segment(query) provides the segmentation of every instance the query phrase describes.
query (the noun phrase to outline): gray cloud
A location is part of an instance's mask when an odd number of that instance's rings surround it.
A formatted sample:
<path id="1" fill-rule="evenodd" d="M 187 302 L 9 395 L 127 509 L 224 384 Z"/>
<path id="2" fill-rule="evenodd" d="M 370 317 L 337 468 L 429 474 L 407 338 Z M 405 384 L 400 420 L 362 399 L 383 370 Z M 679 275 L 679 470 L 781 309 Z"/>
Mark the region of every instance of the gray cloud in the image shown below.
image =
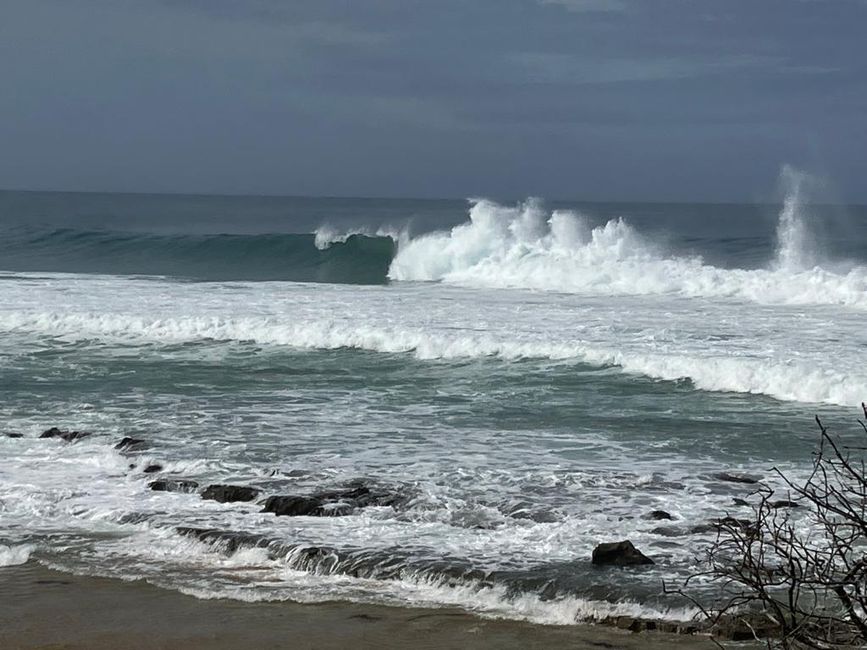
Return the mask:
<path id="1" fill-rule="evenodd" d="M 641 2 L 509 0 L 372 0 L 360 3 L 337 0 L 5 0 L 0 21 L 0 84 L 13 91 L 0 93 L 0 187 L 388 195 L 538 195 L 598 198 L 750 198 L 772 186 L 780 165 L 789 161 L 832 177 L 853 196 L 864 200 L 865 155 L 867 78 L 861 42 L 867 7 L 857 0 L 829 2 L 672 0 Z"/>

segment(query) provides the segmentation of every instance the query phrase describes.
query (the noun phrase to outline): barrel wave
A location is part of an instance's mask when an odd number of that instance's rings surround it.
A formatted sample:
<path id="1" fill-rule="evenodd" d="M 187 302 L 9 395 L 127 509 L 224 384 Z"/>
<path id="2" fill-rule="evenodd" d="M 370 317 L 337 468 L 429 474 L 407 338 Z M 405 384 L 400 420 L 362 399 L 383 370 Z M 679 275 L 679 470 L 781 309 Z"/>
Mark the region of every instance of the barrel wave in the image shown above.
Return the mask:
<path id="1" fill-rule="evenodd" d="M 316 247 L 314 234 L 267 234 L 249 235 L 227 234 L 180 234 L 170 235 L 63 228 L 42 230 L 29 227 L 19 227 L 6 231 L 0 239 L 0 261 L 4 270 L 125 275 L 155 275 L 206 281 L 283 281 L 355 284 L 382 284 L 387 282 L 387 272 L 395 251 L 396 243 L 389 237 L 352 234 L 325 247 Z"/>

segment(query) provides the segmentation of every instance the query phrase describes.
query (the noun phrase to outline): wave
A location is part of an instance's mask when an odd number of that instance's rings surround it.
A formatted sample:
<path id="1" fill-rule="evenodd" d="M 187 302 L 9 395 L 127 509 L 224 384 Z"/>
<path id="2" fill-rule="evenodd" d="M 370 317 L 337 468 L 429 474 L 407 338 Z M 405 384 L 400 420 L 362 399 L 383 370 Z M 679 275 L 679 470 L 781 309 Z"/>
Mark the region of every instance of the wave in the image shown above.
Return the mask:
<path id="1" fill-rule="evenodd" d="M 585 215 L 564 209 L 547 212 L 537 199 L 510 207 L 484 199 L 472 200 L 468 222 L 445 231 L 426 234 L 402 244 L 388 271 L 389 278 L 398 281 L 437 281 L 475 287 L 532 289 L 601 296 L 624 295 L 676 295 L 693 298 L 731 298 L 764 304 L 833 305 L 867 308 L 867 267 L 854 265 L 844 268 L 825 261 L 811 247 L 812 240 L 803 212 L 805 175 L 786 168 L 783 175 L 787 190 L 777 229 L 778 249 L 774 260 L 764 269 L 726 269 L 705 264 L 701 257 L 670 256 L 638 232 L 622 217 L 593 228 Z"/>
<path id="2" fill-rule="evenodd" d="M 208 281 L 235 280 L 276 280 L 357 284 L 383 284 L 387 282 L 386 274 L 397 247 L 392 237 L 349 233 L 333 236 L 326 246 L 319 234 L 207 235 L 159 235 L 140 233 L 77 230 L 68 228 L 42 231 L 26 227 L 4 232 L 0 242 L 0 268 L 11 271 L 94 273 L 121 275 L 160 275 Z"/>
<path id="3" fill-rule="evenodd" d="M 29 561 L 33 549 L 33 545 L 6 545 L 0 544 L 0 567 L 15 566 L 23 564 Z"/>
<path id="4" fill-rule="evenodd" d="M 538 359 L 579 362 L 595 367 L 619 367 L 624 373 L 668 381 L 689 379 L 697 389 L 712 391 L 763 394 L 780 400 L 850 406 L 860 404 L 867 392 L 865 377 L 844 370 L 818 367 L 813 360 L 768 359 L 752 356 L 734 356 L 722 351 L 716 354 L 681 354 L 636 350 L 625 351 L 611 346 L 583 342 L 506 339 L 492 334 L 456 334 L 360 323 L 348 324 L 326 321 L 288 323 L 276 318 L 149 318 L 116 314 L 74 314 L 9 312 L 0 316 L 0 332 L 61 336 L 71 341 L 100 340 L 105 342 L 174 344 L 211 341 L 244 342 L 309 350 L 353 349 L 394 354 L 411 354 L 421 360 L 452 360 L 494 358 L 503 360 Z"/>

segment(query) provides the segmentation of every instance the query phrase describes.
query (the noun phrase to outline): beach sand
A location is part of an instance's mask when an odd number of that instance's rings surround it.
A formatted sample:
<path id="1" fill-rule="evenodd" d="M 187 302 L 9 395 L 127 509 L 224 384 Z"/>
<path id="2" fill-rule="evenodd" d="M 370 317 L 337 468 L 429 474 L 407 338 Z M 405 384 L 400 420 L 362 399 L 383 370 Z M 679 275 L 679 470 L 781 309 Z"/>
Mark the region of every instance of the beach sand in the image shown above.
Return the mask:
<path id="1" fill-rule="evenodd" d="M 153 649 L 207 650 L 279 648 L 320 649 L 353 648 L 476 648 L 481 649 L 570 648 L 575 650 L 609 648 L 661 650 L 669 647 L 684 650 L 713 648 L 708 638 L 651 633 L 635 633 L 603 626 L 546 626 L 514 621 L 483 619 L 458 610 L 398 608 L 340 602 L 317 604 L 277 603 L 249 603 L 227 600 L 203 600 L 138 581 L 134 582 L 62 574 L 31 562 L 24 565 L 0 568 L 0 649 Z"/>

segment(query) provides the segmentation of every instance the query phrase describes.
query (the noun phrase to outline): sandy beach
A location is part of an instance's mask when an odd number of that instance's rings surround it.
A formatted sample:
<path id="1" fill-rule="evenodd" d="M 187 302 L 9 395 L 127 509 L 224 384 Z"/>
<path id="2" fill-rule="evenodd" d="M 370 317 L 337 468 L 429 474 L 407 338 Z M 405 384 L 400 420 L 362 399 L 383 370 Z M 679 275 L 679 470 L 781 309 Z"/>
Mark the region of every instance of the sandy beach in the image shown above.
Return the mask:
<path id="1" fill-rule="evenodd" d="M 361 648 L 548 648 L 597 649 L 601 648 L 698 650 L 714 647 L 708 639 L 655 633 L 634 633 L 601 626 L 543 626 L 511 621 L 482 619 L 455 609 L 405 609 L 337 602 L 311 605 L 292 603 L 248 603 L 226 600 L 201 600 L 145 583 L 76 576 L 50 570 L 32 562 L 25 565 L 0 569 L 0 647 L 5 650 L 32 649 L 163 649 L 308 648 L 312 649 Z"/>

